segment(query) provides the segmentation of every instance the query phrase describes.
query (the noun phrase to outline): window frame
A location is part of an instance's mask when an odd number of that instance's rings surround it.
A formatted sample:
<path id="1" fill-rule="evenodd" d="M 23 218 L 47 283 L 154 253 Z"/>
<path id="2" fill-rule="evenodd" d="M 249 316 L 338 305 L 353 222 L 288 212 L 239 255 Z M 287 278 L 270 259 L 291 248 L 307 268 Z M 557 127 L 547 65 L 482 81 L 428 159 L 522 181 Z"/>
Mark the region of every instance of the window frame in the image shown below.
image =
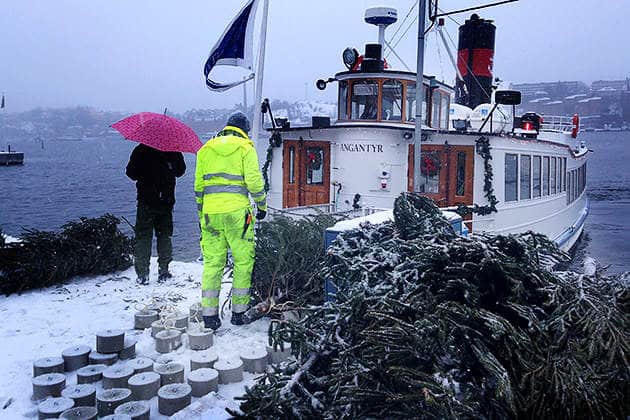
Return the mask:
<path id="1" fill-rule="evenodd" d="M 520 154 L 519 177 L 519 200 L 530 200 L 532 197 L 532 156 L 528 154 Z M 527 197 L 523 197 L 523 192 L 524 188 L 523 182 L 525 179 L 523 176 L 523 169 L 526 165 L 525 166 L 524 162 L 525 157 L 527 161 Z"/>
<path id="2" fill-rule="evenodd" d="M 509 153 L 505 153 L 504 158 L 504 198 L 505 202 L 514 202 L 518 201 L 519 197 L 519 193 L 518 189 L 519 183 L 519 158 L 518 154 Z M 513 158 L 514 167 L 510 169 L 514 171 L 512 179 L 513 177 L 513 189 L 514 197 L 510 196 L 508 199 L 508 158 L 511 164 Z"/>

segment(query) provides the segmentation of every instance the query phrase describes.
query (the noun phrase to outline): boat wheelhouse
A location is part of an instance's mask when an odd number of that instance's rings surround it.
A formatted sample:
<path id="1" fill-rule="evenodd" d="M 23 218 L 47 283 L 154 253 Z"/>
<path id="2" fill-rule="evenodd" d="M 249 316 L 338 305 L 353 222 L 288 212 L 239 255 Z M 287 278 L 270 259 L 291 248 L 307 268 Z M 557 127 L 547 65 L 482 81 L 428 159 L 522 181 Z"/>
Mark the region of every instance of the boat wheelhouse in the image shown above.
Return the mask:
<path id="1" fill-rule="evenodd" d="M 370 213 L 392 207 L 394 199 L 403 191 L 414 191 L 414 142 L 416 114 L 420 115 L 422 127 L 420 178 L 424 186 L 424 194 L 430 197 L 444 210 L 459 210 L 469 231 L 487 231 L 501 233 L 516 233 L 530 230 L 546 234 L 564 249 L 571 248 L 580 235 L 588 210 L 586 194 L 586 165 L 588 149 L 577 139 L 579 119 L 542 116 L 530 113 L 515 117 L 514 105 L 521 100 L 519 92 L 497 90 L 492 84 L 494 26 L 491 22 L 474 15 L 461 27 L 458 58 L 459 78 L 454 88 L 429 76 L 423 76 L 421 113 L 416 113 L 416 73 L 388 69 L 379 44 L 367 44 L 364 56 L 351 49 L 344 51 L 344 62 L 349 68 L 326 81 L 318 80 L 318 88 L 325 88 L 328 83 L 336 82 L 338 86 L 338 119 L 331 124 L 329 118 L 315 117 L 309 127 L 292 127 L 285 121 L 273 130 L 282 138 L 268 150 L 269 168 L 267 174 L 269 181 L 268 202 L 272 208 L 301 212 L 313 211 Z"/>

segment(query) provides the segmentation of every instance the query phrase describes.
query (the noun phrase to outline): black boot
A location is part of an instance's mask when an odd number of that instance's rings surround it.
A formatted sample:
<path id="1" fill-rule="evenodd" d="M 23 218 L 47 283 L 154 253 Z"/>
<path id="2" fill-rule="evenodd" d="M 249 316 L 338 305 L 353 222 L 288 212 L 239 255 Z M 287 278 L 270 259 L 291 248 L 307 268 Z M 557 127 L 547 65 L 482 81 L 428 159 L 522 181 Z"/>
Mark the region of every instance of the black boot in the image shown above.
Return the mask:
<path id="1" fill-rule="evenodd" d="M 256 308 L 249 308 L 247 311 L 238 313 L 232 313 L 231 322 L 232 325 L 238 325 L 236 326 L 248 324 L 254 321 L 259 318 L 255 309 Z"/>
<path id="2" fill-rule="evenodd" d="M 211 330 L 215 331 L 221 326 L 221 322 L 218 315 L 213 315 L 215 316 L 203 316 L 203 317 L 205 328 L 213 329 Z"/>
<path id="3" fill-rule="evenodd" d="M 160 271 L 159 275 L 158 276 L 158 283 L 162 283 L 169 279 L 173 277 L 171 273 L 167 270 L 165 271 Z"/>

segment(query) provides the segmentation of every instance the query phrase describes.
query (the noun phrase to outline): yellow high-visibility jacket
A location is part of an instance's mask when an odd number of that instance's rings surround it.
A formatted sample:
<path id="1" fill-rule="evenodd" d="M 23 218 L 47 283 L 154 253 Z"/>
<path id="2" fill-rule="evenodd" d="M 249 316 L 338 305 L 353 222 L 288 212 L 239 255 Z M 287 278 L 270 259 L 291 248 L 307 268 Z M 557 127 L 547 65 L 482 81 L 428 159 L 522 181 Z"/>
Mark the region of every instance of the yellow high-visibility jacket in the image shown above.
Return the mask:
<path id="1" fill-rule="evenodd" d="M 197 152 L 196 171 L 194 188 L 199 216 L 203 224 L 203 214 L 215 214 L 232 212 L 247 207 L 251 205 L 249 194 L 254 200 L 258 209 L 266 211 L 266 194 L 264 188 L 264 182 L 259 167 L 257 154 L 253 143 L 244 131 L 237 127 L 227 126 Z"/>

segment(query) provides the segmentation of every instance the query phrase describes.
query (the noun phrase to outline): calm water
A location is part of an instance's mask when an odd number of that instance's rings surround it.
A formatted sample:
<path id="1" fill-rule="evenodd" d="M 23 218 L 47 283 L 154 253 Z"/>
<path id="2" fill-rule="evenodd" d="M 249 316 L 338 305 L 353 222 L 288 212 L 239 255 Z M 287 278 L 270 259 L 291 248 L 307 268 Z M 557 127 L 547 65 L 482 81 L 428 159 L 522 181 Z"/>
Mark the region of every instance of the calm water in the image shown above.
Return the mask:
<path id="1" fill-rule="evenodd" d="M 18 236 L 23 228 L 56 229 L 64 223 L 82 216 L 93 217 L 109 212 L 119 217 L 124 216 L 133 224 L 135 220 L 135 185 L 123 173 L 134 143 L 117 138 L 80 141 L 48 141 L 43 150 L 39 143 L 29 141 L 12 144 L 25 153 L 25 165 L 20 167 L 0 167 L 0 183 L 2 190 L 0 201 L 0 225 L 7 234 Z M 609 271 L 616 272 L 630 270 L 630 229 L 627 224 L 630 219 L 630 132 L 584 133 L 580 135 L 594 151 L 590 158 L 588 170 L 589 194 L 591 198 L 591 212 L 585 229 L 586 235 L 577 250 L 577 264 L 586 254 L 594 257 L 599 263 L 610 266 Z M 177 182 L 173 240 L 175 259 L 194 260 L 199 254 L 196 208 L 193 196 L 194 168 L 194 155 L 185 154 L 187 173 Z M 129 233 L 130 229 L 125 223 L 121 228 Z"/>

